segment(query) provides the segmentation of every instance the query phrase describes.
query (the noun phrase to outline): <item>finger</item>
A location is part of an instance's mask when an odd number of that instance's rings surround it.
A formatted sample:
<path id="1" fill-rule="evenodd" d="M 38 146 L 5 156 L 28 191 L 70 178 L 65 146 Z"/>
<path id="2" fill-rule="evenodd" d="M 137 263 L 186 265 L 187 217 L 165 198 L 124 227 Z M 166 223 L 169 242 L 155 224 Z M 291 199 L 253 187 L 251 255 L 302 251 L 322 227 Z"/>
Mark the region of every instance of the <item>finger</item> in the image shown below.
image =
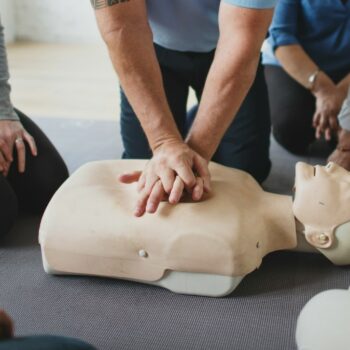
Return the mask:
<path id="1" fill-rule="evenodd" d="M 316 112 L 313 117 L 313 127 L 316 128 L 318 127 L 320 119 L 320 114 L 317 112 Z"/>
<path id="2" fill-rule="evenodd" d="M 323 133 L 327 129 L 328 125 L 328 119 L 325 114 L 322 114 L 320 120 L 319 125 Z"/>
<path id="3" fill-rule="evenodd" d="M 181 164 L 174 169 L 177 174 L 181 179 L 184 183 L 187 188 L 191 189 L 195 186 L 196 182 L 196 179 L 191 167 L 188 166 L 184 164 Z"/>
<path id="4" fill-rule="evenodd" d="M 7 177 L 10 169 L 11 163 L 7 162 L 6 161 L 5 168 L 3 174 L 6 178 Z"/>
<path id="5" fill-rule="evenodd" d="M 336 117 L 331 117 L 333 118 L 330 118 L 329 122 L 331 129 L 336 131 L 338 128 L 338 122 Z"/>
<path id="6" fill-rule="evenodd" d="M 192 198 L 194 201 L 198 201 L 201 200 L 204 192 L 204 183 L 202 178 L 198 177 L 197 176 L 196 182 L 197 182 L 193 190 L 192 194 Z"/>
<path id="7" fill-rule="evenodd" d="M 326 128 L 325 133 L 325 138 L 328 142 L 329 141 L 332 139 L 332 133 L 331 128 Z"/>
<path id="8" fill-rule="evenodd" d="M 134 212 L 135 217 L 139 217 L 143 216 L 146 210 L 146 207 L 149 196 L 149 193 L 146 192 L 145 189 L 144 190 L 140 192 L 138 198 Z"/>
<path id="9" fill-rule="evenodd" d="M 194 161 L 195 170 L 197 171 L 198 175 L 202 178 L 204 187 L 204 189 L 206 192 L 210 192 L 211 190 L 211 178 L 209 170 L 207 161 L 199 156 L 195 156 Z"/>
<path id="10" fill-rule="evenodd" d="M 322 135 L 322 131 L 320 126 L 319 125 L 316 129 L 315 134 L 316 139 L 320 139 Z"/>
<path id="11" fill-rule="evenodd" d="M 23 138 L 28 144 L 30 148 L 31 152 L 33 156 L 37 156 L 38 153 L 36 143 L 34 138 L 26 131 L 24 131 L 23 134 Z"/>
<path id="12" fill-rule="evenodd" d="M 5 172 L 6 168 L 6 162 L 4 157 L 1 151 L 0 153 L 0 172 Z"/>
<path id="13" fill-rule="evenodd" d="M 159 179 L 159 177 L 153 173 L 149 174 L 145 174 L 145 184 L 144 189 L 149 196 L 154 186 Z"/>
<path id="14" fill-rule="evenodd" d="M 174 184 L 171 192 L 169 196 L 169 203 L 174 204 L 178 203 L 180 200 L 184 190 L 185 186 L 184 182 L 183 182 L 179 176 L 177 176 L 174 182 Z"/>
<path id="15" fill-rule="evenodd" d="M 138 192 L 142 191 L 144 189 L 146 181 L 146 178 L 145 173 L 142 173 L 138 181 L 137 188 Z"/>
<path id="16" fill-rule="evenodd" d="M 25 171 L 25 158 L 26 154 L 25 145 L 23 139 L 19 138 L 17 138 L 15 142 L 16 147 L 17 151 L 18 161 L 18 170 L 21 174 L 22 173 Z"/>
<path id="17" fill-rule="evenodd" d="M 138 200 L 136 206 L 134 214 L 138 217 L 143 216 L 146 210 L 148 199 L 152 191 L 154 186 L 157 182 L 159 179 L 157 176 L 153 175 L 148 175 L 150 176 L 145 175 L 146 182 L 144 187 L 143 189 L 139 194 Z"/>
<path id="18" fill-rule="evenodd" d="M 175 176 L 174 171 L 173 171 L 169 169 L 160 174 L 160 178 L 164 188 L 165 192 L 169 194 L 171 191 L 172 190 L 175 179 Z"/>
<path id="19" fill-rule="evenodd" d="M 162 183 L 159 179 L 156 184 L 154 186 L 150 195 L 148 199 L 146 208 L 146 212 L 151 214 L 156 212 L 159 206 L 159 204 L 162 200 L 165 193 Z"/>
<path id="20" fill-rule="evenodd" d="M 119 175 L 118 178 L 119 181 L 125 184 L 130 184 L 138 181 L 141 175 L 141 171 L 133 171 L 135 172 L 126 173 Z"/>
<path id="21" fill-rule="evenodd" d="M 13 160 L 12 150 L 9 146 L 7 142 L 3 141 L 1 141 L 0 144 L 0 150 L 5 158 L 8 162 L 12 162 Z"/>

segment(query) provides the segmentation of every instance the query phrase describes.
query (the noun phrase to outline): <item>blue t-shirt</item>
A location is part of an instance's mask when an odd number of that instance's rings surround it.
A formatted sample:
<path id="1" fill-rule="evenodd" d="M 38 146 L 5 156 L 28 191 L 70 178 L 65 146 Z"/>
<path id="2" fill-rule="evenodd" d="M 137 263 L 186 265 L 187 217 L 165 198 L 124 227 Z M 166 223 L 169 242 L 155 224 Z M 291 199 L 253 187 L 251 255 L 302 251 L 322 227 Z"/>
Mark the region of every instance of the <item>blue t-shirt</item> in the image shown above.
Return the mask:
<path id="1" fill-rule="evenodd" d="M 279 0 L 269 32 L 270 36 L 265 42 L 263 50 L 263 64 L 280 65 L 274 54 L 275 49 L 280 46 L 296 44 L 300 44 L 313 61 L 324 71 L 328 73 L 339 71 L 350 71 L 350 0 L 344 3 L 340 0 Z"/>
<path id="2" fill-rule="evenodd" d="M 219 35 L 218 20 L 218 12 L 221 1 L 238 7 L 255 8 L 273 8 L 277 0 L 147 0 L 147 6 L 149 22 L 153 32 L 155 43 L 166 48 L 179 51 L 208 52 L 212 50 L 216 47 Z"/>

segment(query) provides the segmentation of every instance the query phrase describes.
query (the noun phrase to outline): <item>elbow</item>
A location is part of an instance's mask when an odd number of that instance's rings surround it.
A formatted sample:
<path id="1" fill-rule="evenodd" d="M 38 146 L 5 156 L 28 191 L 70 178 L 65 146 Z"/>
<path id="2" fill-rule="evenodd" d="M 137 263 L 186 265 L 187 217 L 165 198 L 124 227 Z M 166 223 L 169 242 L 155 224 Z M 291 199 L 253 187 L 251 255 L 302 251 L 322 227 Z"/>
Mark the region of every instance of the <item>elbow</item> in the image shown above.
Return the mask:
<path id="1" fill-rule="evenodd" d="M 109 28 L 101 29 L 101 35 L 103 40 L 107 46 L 107 47 L 111 47 L 122 41 L 127 40 L 135 35 L 150 35 L 152 38 L 152 33 L 150 28 L 148 24 L 123 23 L 119 23 Z"/>

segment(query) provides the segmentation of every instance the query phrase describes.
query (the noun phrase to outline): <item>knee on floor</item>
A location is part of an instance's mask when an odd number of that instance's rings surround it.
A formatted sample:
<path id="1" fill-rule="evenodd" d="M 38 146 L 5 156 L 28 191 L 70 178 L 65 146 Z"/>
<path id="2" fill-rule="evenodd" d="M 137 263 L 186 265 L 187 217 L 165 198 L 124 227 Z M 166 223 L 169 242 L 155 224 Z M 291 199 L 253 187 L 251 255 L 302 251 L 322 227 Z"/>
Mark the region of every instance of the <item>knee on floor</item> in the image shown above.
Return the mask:
<path id="1" fill-rule="evenodd" d="M 300 129 L 294 125 L 290 125 L 286 123 L 285 124 L 281 123 L 282 124 L 274 124 L 273 126 L 272 133 L 276 141 L 284 148 L 291 153 L 297 155 L 301 155 L 305 154 L 311 142 L 312 135 L 306 134 L 304 130 Z"/>

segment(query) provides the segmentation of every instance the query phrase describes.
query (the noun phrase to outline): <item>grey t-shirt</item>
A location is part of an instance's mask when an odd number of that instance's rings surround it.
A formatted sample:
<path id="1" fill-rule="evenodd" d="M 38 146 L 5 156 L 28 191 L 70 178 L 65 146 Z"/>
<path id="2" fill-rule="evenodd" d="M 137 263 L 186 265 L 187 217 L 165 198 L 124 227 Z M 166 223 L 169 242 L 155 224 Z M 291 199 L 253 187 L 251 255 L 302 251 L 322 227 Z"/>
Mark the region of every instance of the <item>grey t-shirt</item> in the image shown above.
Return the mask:
<path id="1" fill-rule="evenodd" d="M 19 120 L 19 118 L 15 111 L 11 102 L 10 96 L 11 88 L 8 82 L 9 78 L 9 72 L 8 67 L 6 50 L 4 36 L 4 29 L 0 20 L 0 120 Z"/>

